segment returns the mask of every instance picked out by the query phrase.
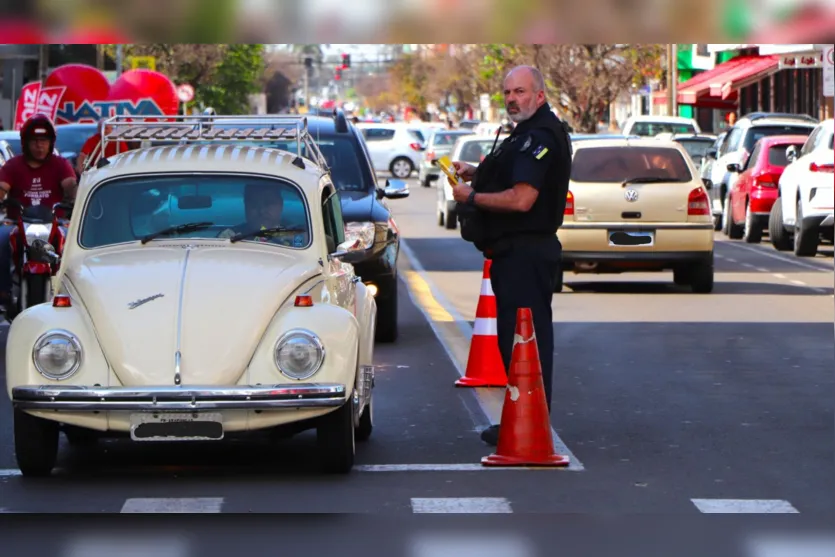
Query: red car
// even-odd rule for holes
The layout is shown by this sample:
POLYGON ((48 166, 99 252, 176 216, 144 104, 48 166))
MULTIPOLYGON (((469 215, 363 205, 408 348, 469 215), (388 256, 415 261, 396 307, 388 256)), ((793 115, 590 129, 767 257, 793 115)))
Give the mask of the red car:
POLYGON ((749 243, 760 243, 763 232, 767 228, 769 216, 772 206, 778 197, 778 184, 783 171, 789 163, 786 156, 787 147, 795 146, 799 151, 807 140, 807 136, 793 135, 765 137, 758 141, 749 157, 742 165, 732 164, 728 165, 728 172, 739 173, 738 179, 730 191, 730 208, 728 221, 722 229, 730 239, 742 239, 749 243))

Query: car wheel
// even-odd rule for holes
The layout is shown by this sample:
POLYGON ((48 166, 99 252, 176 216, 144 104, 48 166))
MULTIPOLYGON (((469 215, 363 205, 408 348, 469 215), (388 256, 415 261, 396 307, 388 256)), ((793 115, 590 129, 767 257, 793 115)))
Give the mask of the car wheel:
POLYGON ((349 400, 338 409, 322 417, 317 429, 317 443, 319 448, 322 468, 326 473, 345 474, 350 472, 354 464, 356 448, 355 430, 353 416, 353 403, 351 397, 349 400))
POLYGON ((98 440, 98 436, 93 431, 83 428, 68 426, 64 430, 64 434, 68 442, 71 446, 82 447, 89 447, 95 445, 98 440))
POLYGON ((375 336, 376 341, 383 343, 391 343, 396 341, 398 334, 398 310, 397 279, 393 278, 392 285, 388 290, 388 295, 384 298, 377 298, 377 316, 375 336))
POLYGON ((675 285, 682 286, 687 286, 691 284, 691 276, 690 269, 686 267, 682 266, 683 267, 675 267, 673 270, 673 280, 675 285))
POLYGON ((410 176, 414 169, 413 163, 408 158, 400 157, 391 162, 390 171, 395 178, 401 179, 405 179, 410 176))
POLYGON ((758 219, 756 219, 750 208, 750 203, 746 202, 746 207, 745 220, 743 234, 743 240, 747 243, 759 243, 761 242, 763 230, 761 225, 758 219))
POLYGON ((732 212, 730 193, 728 193, 725 200, 725 204, 723 210, 723 217, 726 221, 725 226, 725 233, 728 237, 728 238, 737 240, 742 238, 743 234, 743 227, 734 223, 732 212))
POLYGON ((782 208, 782 199, 778 197, 771 209, 768 226, 770 241, 775 249, 779 251, 787 251, 792 249, 792 242, 790 236, 783 223, 782 208))
POLYGON ((794 243, 793 247, 795 255, 803 257, 814 257, 817 253, 819 238, 819 233, 817 227, 813 226, 804 225, 803 221, 802 204, 798 198, 797 203, 794 236, 794 243))
POLYGON ((16 459, 19 469, 24 477, 44 477, 50 475, 55 465, 57 459, 59 440, 59 424, 53 421, 35 417, 19 409, 14 409, 14 439, 16 459))
POLYGON ((355 439, 360 442, 363 442, 369 439, 373 430, 373 394, 360 417, 358 425, 355 432, 355 439))
POLYGON ((714 286, 714 268, 712 254, 710 259, 695 264, 690 271, 690 282, 691 288, 694 293, 712 293, 714 286))

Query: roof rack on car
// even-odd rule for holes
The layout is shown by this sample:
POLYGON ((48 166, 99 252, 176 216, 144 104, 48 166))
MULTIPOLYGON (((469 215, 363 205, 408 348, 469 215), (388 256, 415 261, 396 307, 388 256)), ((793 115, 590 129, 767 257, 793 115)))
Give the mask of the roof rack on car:
POLYGON ((263 140, 296 142, 296 148, 294 164, 303 168, 302 145, 306 151, 306 157, 328 170, 328 163, 309 131, 307 117, 303 115, 231 115, 201 114, 203 115, 154 116, 116 116, 105 120, 105 126, 111 127, 102 137, 99 147, 86 163, 85 168, 94 163, 100 167, 107 164, 106 157, 98 161, 93 160, 98 153, 104 152, 109 143, 127 142, 161 141, 185 144, 200 142, 221 143, 263 140), (232 120, 231 125, 225 125, 223 120, 232 120))
POLYGON ((778 118, 802 120, 818 124, 819 120, 809 115, 802 114, 771 112, 753 112, 743 116, 744 119, 748 119, 752 121, 765 118, 778 118))

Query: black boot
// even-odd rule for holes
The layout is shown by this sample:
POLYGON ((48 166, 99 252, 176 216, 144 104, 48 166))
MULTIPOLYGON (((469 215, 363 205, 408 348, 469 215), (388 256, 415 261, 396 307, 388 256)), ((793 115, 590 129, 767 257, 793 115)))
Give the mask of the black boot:
POLYGON ((492 425, 487 428, 481 432, 481 437, 482 441, 491 446, 497 446, 498 442, 499 432, 499 425, 492 425))

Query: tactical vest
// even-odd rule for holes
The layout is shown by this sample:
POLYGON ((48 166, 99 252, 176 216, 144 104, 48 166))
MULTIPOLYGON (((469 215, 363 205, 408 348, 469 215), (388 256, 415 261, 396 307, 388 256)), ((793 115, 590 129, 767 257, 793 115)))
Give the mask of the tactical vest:
MULTIPOLYGON (((524 134, 537 129, 545 129, 551 133, 558 145, 559 134, 563 134, 568 148, 569 161, 573 153, 567 124, 557 118, 547 106, 541 108, 531 119, 518 125, 510 135, 488 155, 478 166, 472 182, 473 189, 478 193, 497 193, 513 187, 504 177, 506 173, 502 171, 512 164, 513 158, 519 154, 518 138, 524 134)), ((461 229, 461 237, 466 241, 473 243, 477 249, 483 252, 502 238, 502 231, 491 223, 494 213, 459 202, 456 207, 456 213, 461 229)))

